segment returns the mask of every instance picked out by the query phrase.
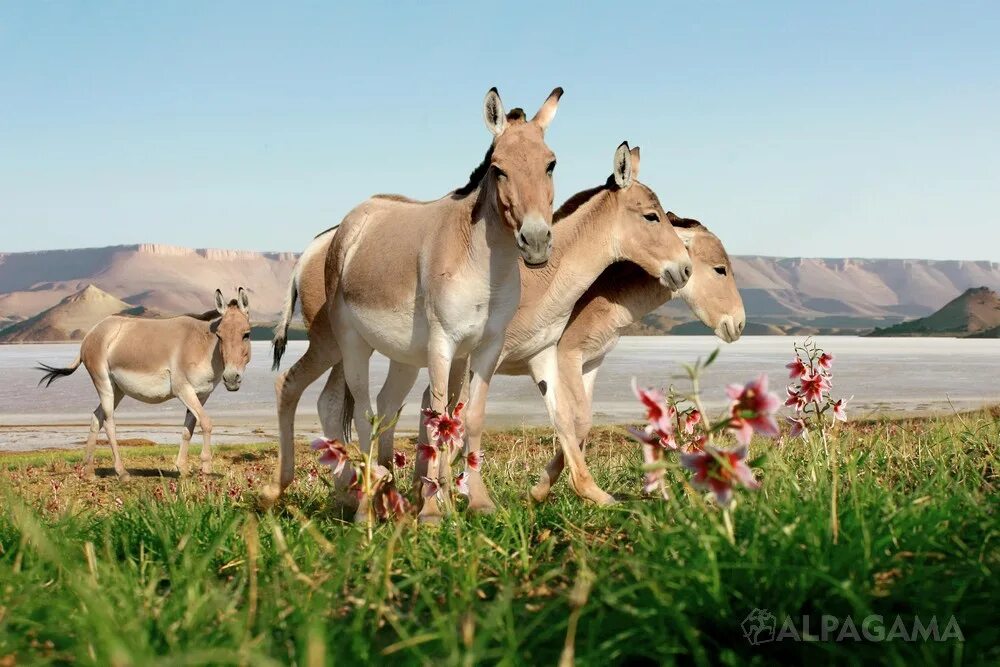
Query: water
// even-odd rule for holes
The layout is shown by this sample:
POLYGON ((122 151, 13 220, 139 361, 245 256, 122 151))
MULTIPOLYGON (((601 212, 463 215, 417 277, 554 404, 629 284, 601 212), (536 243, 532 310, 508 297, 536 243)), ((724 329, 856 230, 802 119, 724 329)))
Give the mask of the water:
MULTIPOLYGON (((836 355, 834 367, 834 396, 854 397, 848 408, 851 416, 904 412, 911 413, 942 412, 1000 402, 1000 340, 920 339, 821 337, 816 342, 836 355)), ((85 368, 45 389, 36 386, 41 373, 32 369, 37 360, 60 367, 71 363, 79 350, 78 344, 0 345, 0 451, 79 446, 85 438, 90 415, 98 402, 85 368)), ((630 389, 631 377, 638 377, 641 385, 686 385, 681 364, 707 355, 721 344, 715 337, 624 337, 602 368, 595 389, 594 423, 634 421, 640 414, 630 389)), ((254 342, 253 358, 240 391, 232 393, 219 386, 206 405, 216 425, 216 442, 269 441, 275 437, 276 418, 268 342, 254 342)), ((764 371, 770 376, 773 389, 782 396, 793 339, 784 337, 747 337, 732 345, 722 345, 721 355, 703 379, 704 394, 709 410, 725 406, 724 388, 727 383, 744 382, 764 371)), ((488 428, 523 424, 541 425, 549 422, 535 385, 526 377, 501 377, 494 379, 488 406, 488 428)), ((177 400, 152 406, 125 398, 118 411, 119 437, 145 437, 161 442, 178 442, 185 409, 177 400)), ((314 405, 323 382, 317 382, 305 393, 299 407, 298 431, 309 436, 318 431, 314 405)), ((400 426, 405 430, 414 429, 426 376, 424 371, 407 401, 400 426)), ((372 364, 372 397, 377 393, 388 363, 376 354, 372 364)), ((290 365, 305 351, 306 342, 292 341, 282 367, 290 365)))

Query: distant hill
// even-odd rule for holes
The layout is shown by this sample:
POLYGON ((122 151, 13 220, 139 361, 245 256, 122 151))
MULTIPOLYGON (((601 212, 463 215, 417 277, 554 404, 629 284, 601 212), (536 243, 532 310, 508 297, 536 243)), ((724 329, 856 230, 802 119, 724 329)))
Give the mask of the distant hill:
MULTIPOLYGON (((240 284, 248 289, 255 322, 275 321, 281 310, 287 283, 297 257, 295 253, 271 253, 233 250, 194 249, 154 244, 0 254, 0 324, 28 319, 91 284, 129 304, 165 313, 197 312, 211 307, 216 287, 231 295, 240 284)), ((1000 291, 1000 262, 864 259, 794 258, 733 256, 734 271, 749 316, 748 333, 861 333, 929 315, 970 287, 984 286, 1000 291)), ((694 317, 683 302, 675 299, 633 327, 634 333, 659 334, 680 326, 676 333, 687 332, 694 317)), ((297 245, 303 250, 310 239, 303 237, 297 245)))
POLYGON ((969 289, 929 316, 901 323, 890 327, 877 329, 870 335, 874 336, 943 336, 966 337, 1000 337, 1000 295, 985 286, 969 289))
POLYGON ((88 285, 82 290, 65 298, 56 305, 28 319, 12 325, 0 331, 0 343, 64 341, 81 340, 91 328, 107 316, 115 314, 139 315, 147 313, 143 306, 133 306, 124 302, 92 285, 88 285))
POLYGON ((235 296, 236 288, 243 285, 249 292, 253 319, 267 320, 276 319, 281 310, 289 278, 297 256, 292 253, 266 253, 233 250, 193 249, 154 244, 0 254, 0 317, 23 319, 34 315, 91 284, 106 292, 116 295, 129 304, 167 313, 201 312, 214 306, 214 290, 220 288, 228 298, 235 296))

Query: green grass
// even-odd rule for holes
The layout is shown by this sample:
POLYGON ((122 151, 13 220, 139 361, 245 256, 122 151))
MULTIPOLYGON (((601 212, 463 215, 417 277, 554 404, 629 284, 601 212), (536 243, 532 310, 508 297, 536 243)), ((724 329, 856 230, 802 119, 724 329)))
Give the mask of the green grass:
MULTIPOLYGON (((0 665, 27 664, 474 664, 556 664, 574 621, 576 664, 692 663, 704 665, 781 662, 932 664, 996 663, 1000 658, 997 622, 997 479, 998 411, 931 420, 854 424, 836 433, 842 464, 839 544, 832 544, 829 526, 830 472, 820 443, 755 441, 753 455, 768 454, 759 467, 762 490, 737 494, 734 541, 729 540, 721 512, 674 475, 670 502, 630 498, 607 510, 584 505, 561 482, 551 501, 535 507, 525 500, 526 489, 553 445, 547 431, 488 433, 486 477, 502 510, 490 517, 457 514, 436 528, 408 522, 380 524, 369 544, 364 530, 341 522, 329 504, 326 485, 307 476, 313 457, 299 447, 300 474, 285 501, 274 512, 256 512, 252 497, 273 468, 272 447, 220 448, 216 455, 218 477, 135 477, 124 487, 114 479, 82 480, 72 454, 0 457, 0 665), (886 621, 956 617, 965 642, 774 642, 751 647, 739 625, 754 607, 767 608, 777 617, 810 615, 817 632, 821 613, 856 620, 879 613, 886 621)), ((620 429, 600 429, 589 455, 598 483, 616 494, 634 494, 639 486, 639 454, 620 429)), ((131 470, 166 468, 175 450, 160 447, 125 450, 131 470)))

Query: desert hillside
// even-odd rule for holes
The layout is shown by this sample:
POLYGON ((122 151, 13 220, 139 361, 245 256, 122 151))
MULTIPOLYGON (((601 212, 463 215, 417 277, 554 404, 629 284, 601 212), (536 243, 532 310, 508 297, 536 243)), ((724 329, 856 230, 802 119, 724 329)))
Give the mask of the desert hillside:
MULTIPOLYGON (((216 287, 230 295, 240 284, 249 290, 254 321, 273 321, 281 310, 286 288, 296 257, 295 253, 265 253, 248 251, 192 249, 152 244, 100 248, 0 254, 0 323, 25 320, 92 284, 129 304, 165 313, 193 312, 210 308, 216 287)), ((865 332, 931 314, 971 287, 983 286, 1000 291, 1000 263, 984 261, 789 258, 734 256, 734 271, 744 299, 752 330, 762 333, 850 333, 865 332)), ((663 333, 677 327, 676 333, 700 333, 704 331, 691 323, 692 313, 677 299, 651 315, 636 328, 636 333, 663 333)))
POLYGON ((937 311, 929 316, 905 322, 873 332, 872 336, 913 336, 1000 337, 1000 295, 986 287, 969 289, 937 311))
POLYGON ((146 308, 133 306, 124 302, 92 285, 88 285, 82 290, 65 298, 57 304, 33 317, 0 330, 0 343, 81 340, 91 328, 107 316, 115 314, 126 314, 135 315, 144 314, 146 308))
POLYGON ((215 289, 220 288, 228 297, 235 296, 236 287, 245 286, 251 295, 251 311, 255 319, 272 319, 280 312, 290 274, 296 258, 293 253, 262 253, 249 251, 192 249, 163 245, 145 244, 102 248, 31 252, 0 255, 0 317, 24 319, 52 306, 90 284, 133 305, 167 313, 198 312, 213 307, 215 289))

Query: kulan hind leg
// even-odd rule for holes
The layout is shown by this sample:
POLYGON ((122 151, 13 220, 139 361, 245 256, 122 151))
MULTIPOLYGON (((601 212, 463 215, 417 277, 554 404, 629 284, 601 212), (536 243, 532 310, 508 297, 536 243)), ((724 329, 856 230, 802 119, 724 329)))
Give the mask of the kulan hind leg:
POLYGON ((95 466, 94 462, 96 443, 99 433, 104 424, 105 418, 105 414, 101 405, 98 405, 92 416, 89 436, 86 445, 84 463, 84 472, 87 477, 92 478, 95 476, 95 466))
POLYGON ((130 476, 124 465, 120 450, 117 442, 114 412, 124 395, 118 388, 114 386, 110 379, 106 377, 94 382, 98 387, 101 403, 100 408, 105 416, 103 425, 112 450, 114 468, 119 478, 123 481, 127 480, 130 476))
POLYGON ((197 421, 197 417, 188 409, 185 416, 185 422, 182 434, 182 438, 177 457, 175 461, 175 466, 181 476, 185 476, 189 473, 188 460, 188 452, 190 443, 197 421))

